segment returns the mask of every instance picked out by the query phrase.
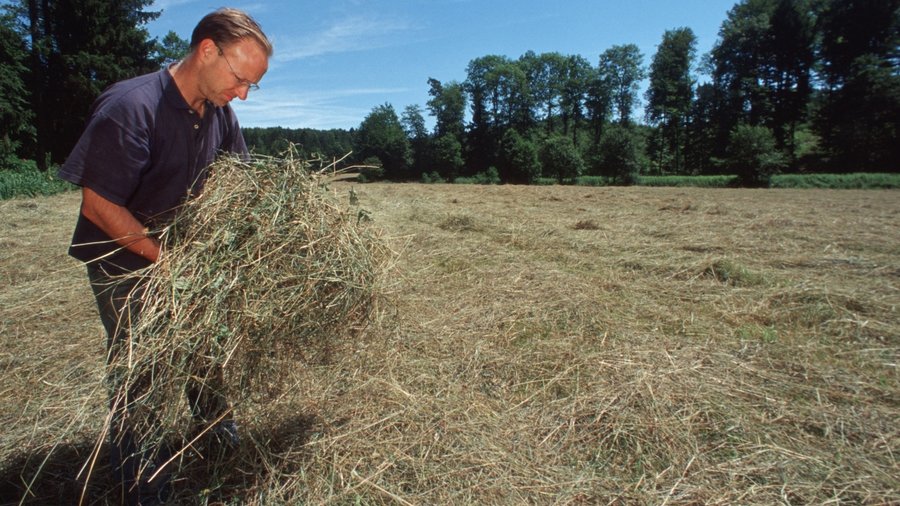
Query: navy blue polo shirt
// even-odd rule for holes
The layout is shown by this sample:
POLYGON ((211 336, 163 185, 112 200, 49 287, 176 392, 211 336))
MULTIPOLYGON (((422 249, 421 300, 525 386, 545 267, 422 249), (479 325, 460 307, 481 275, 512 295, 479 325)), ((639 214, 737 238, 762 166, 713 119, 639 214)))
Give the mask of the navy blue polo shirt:
MULTIPOLYGON (((85 130, 59 172, 61 179, 89 188, 111 202, 125 207, 142 223, 151 230, 157 230, 170 222, 176 209, 190 196, 199 194, 207 177, 207 168, 221 152, 228 152, 247 156, 247 148, 236 117, 231 106, 217 107, 208 101, 202 119, 187 105, 167 68, 157 72, 116 83, 103 92, 93 104, 85 130)), ((68 254, 85 262, 99 261, 112 273, 129 272, 149 265, 149 261, 122 248, 84 216, 80 214, 68 254)))

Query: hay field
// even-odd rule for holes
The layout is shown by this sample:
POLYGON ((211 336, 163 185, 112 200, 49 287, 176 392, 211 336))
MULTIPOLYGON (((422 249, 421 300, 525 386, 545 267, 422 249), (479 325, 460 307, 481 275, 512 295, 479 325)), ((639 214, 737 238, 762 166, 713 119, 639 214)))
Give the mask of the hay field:
MULTIPOLYGON (((900 318, 900 195, 896 191, 734 190, 369 184, 333 183, 332 189, 348 202, 351 185, 362 207, 391 237, 400 255, 376 319, 363 333, 313 347, 285 376, 271 378, 271 389, 236 409, 246 438, 239 455, 212 466, 193 465, 175 485, 177 504, 887 504, 900 502, 900 318)), ((94 447, 106 412, 102 383, 103 335, 83 268, 64 255, 80 198, 72 194, 0 203, 0 504, 55 504, 74 504, 83 490, 86 504, 107 504, 110 499, 103 449, 87 486, 76 475, 94 447)))

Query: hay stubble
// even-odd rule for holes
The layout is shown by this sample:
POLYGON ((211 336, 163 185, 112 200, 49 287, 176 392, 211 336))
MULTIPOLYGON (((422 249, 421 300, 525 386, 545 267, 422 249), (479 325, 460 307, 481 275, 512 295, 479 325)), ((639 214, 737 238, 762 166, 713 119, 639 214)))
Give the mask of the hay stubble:
MULTIPOLYGON (((262 450, 245 451, 232 474, 224 474, 218 493, 248 503, 485 504, 657 504, 890 503, 900 500, 897 484, 900 400, 897 309, 900 242, 895 234, 900 205, 895 192, 471 186, 373 184, 352 186, 361 206, 404 247, 388 300, 374 326, 292 369, 275 399, 245 405, 240 415, 262 450)), ((16 463, 22 447, 41 454, 35 433, 50 441, 65 432, 59 421, 38 423, 42 412, 79 408, 66 394, 80 382, 98 381, 96 370, 57 354, 69 376, 51 369, 33 329, 66 336, 102 353, 99 330, 88 311, 54 331, 39 326, 33 309, 3 307, 4 341, 14 342, 28 359, 7 359, 4 391, 30 402, 3 403, 3 419, 17 421, 3 439, 4 462, 16 463), (45 386, 30 398, 24 387, 44 377, 59 388, 45 386)), ((46 307, 77 308, 92 302, 85 282, 79 287, 49 285, 42 296, 46 307)), ((66 222, 57 244, 29 245, 37 251, 61 251, 69 230, 66 222)), ((74 199, 37 199, 38 206, 74 206, 74 199)), ((80 424, 81 438, 96 434, 100 419, 80 424)), ((331 189, 345 197, 353 183, 339 183, 331 189)), ((30 296, 12 294, 22 283, 4 291, 5 300, 30 296)), ((16 270, 13 258, 3 267, 5 276, 16 270)))

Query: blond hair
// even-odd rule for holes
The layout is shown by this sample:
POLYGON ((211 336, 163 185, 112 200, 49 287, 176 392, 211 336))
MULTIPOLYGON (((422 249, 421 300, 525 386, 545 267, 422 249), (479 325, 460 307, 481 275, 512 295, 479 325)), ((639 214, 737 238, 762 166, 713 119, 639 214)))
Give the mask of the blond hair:
POLYGON ((200 42, 206 39, 210 39, 218 45, 229 45, 243 39, 255 40, 270 58, 273 53, 273 46, 256 21, 246 13, 240 10, 232 8, 222 8, 204 16, 193 30, 189 47, 194 50, 200 42))

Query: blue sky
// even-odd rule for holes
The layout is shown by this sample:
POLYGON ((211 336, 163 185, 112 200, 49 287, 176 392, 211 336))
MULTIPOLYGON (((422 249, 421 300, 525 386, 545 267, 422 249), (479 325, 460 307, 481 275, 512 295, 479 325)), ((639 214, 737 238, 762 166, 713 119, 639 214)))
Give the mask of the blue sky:
MULTIPOLYGON (((355 128, 375 106, 390 102, 400 115, 407 105, 416 104, 426 108, 429 76, 444 82, 464 80, 466 66, 472 59, 496 53, 515 59, 529 50, 581 55, 596 66, 600 54, 613 45, 635 43, 641 50, 648 67, 665 30, 689 26, 698 38, 698 57, 711 49, 723 20, 735 0, 449 0, 258 0, 228 4, 247 11, 260 23, 276 48, 260 90, 252 93, 246 102, 232 102, 244 127, 282 126, 292 128, 355 128)), ((170 29, 186 40, 197 21, 207 13, 224 5, 204 0, 157 0, 150 9, 162 10, 162 15, 147 26, 152 36, 163 37, 170 29)))

